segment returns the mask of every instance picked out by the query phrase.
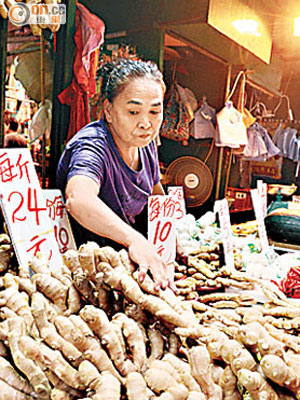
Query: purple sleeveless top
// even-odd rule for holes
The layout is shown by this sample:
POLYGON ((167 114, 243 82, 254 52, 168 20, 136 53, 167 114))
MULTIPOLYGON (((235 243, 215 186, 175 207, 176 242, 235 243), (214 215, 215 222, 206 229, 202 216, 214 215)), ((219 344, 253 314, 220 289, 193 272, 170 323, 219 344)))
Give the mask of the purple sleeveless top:
POLYGON ((138 171, 132 170, 123 160, 116 146, 112 136, 108 130, 103 120, 93 122, 83 128, 68 142, 59 162, 57 173, 57 185, 64 195, 66 185, 68 181, 72 176, 79 175, 87 176, 93 179, 100 187, 99 197, 120 217, 129 224, 134 224, 136 216, 141 213, 147 203, 147 197, 152 194, 153 186, 160 182, 160 177, 156 145, 153 141, 144 148, 139 148, 140 162, 140 166, 138 171))

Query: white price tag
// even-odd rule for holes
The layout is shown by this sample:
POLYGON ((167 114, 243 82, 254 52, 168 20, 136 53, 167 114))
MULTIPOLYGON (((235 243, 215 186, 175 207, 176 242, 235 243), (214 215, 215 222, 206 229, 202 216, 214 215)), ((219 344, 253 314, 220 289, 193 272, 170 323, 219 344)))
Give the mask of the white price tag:
POLYGON ((46 205, 29 149, 21 149, 13 148, 11 149, 0 149, 0 193, 1 205, 5 219, 16 254, 19 264, 26 265, 38 252, 42 252, 48 257, 50 269, 60 270, 62 266, 62 258, 54 235, 54 231, 50 220, 48 216, 48 211, 46 205))
POLYGON ((63 197, 61 191, 58 189, 46 189, 42 191, 46 202, 46 206, 48 210, 48 215, 50 219, 53 226, 54 232, 55 237, 58 244, 60 253, 64 254, 67 250, 72 249, 76 250, 76 246, 70 224, 67 213, 65 207, 63 197))
POLYGON ((222 233, 222 240, 224 249, 224 253, 226 265, 233 269, 234 267, 234 258, 233 247, 232 232, 230 218, 228 203, 227 198, 222 200, 216 200, 214 208, 214 212, 218 213, 219 216, 220 226, 222 233))
POLYGON ((263 218, 265 218, 267 215, 267 184, 262 181, 263 180, 258 180, 257 183, 257 188, 259 195, 261 199, 262 209, 263 218))
POLYGON ((259 234, 262 248, 263 252, 268 252, 269 250, 269 244, 265 225, 264 220, 263 210, 262 207, 261 198, 259 194, 257 189, 253 189, 249 192, 251 192, 251 196, 254 209, 255 215, 257 221, 259 234))
POLYGON ((176 252, 176 231, 175 227, 176 203, 172 197, 173 196, 167 196, 157 195, 155 196, 149 196, 148 201, 148 239, 157 249, 158 254, 162 257, 167 264, 175 262, 176 252))

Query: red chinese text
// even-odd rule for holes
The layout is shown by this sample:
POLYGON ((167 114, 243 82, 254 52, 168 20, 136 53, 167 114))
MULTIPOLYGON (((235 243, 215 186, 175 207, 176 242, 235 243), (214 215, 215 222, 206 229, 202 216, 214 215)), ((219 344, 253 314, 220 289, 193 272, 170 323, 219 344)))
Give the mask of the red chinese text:
POLYGON ((15 180, 22 180, 26 176, 28 183, 31 183, 28 168, 29 161, 22 162, 22 154, 19 154, 16 164, 13 163, 6 152, 5 152, 0 155, 0 178, 2 183, 11 182, 15 180))
POLYGON ((46 205, 48 209, 49 215, 50 218, 54 221, 55 221, 57 217, 61 219, 63 218, 64 212, 64 208, 65 208, 62 200, 60 196, 56 196, 52 201, 49 199, 46 200, 46 205))

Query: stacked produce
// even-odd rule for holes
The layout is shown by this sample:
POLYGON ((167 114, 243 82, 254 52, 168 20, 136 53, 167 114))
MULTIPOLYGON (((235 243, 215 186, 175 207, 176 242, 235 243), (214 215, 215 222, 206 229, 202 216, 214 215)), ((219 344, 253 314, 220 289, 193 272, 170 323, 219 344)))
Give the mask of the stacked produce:
MULTIPOLYGON (((168 289, 157 293, 149 275, 142 284, 138 282, 136 269, 125 250, 118 252, 109 247, 100 248, 92 242, 80 247, 79 251, 69 250, 64 256, 64 266, 61 273, 50 271, 46 260, 41 254, 31 261, 31 269, 34 273, 30 280, 26 269, 19 268, 17 276, 7 271, 2 278, 0 296, 0 357, 0 399, 62 399, 127 400, 160 399, 165 400, 242 399, 245 393, 251 399, 291 399, 300 398, 300 340, 298 336, 300 323, 300 308, 274 287, 269 287, 261 281, 255 281, 262 289, 269 300, 264 305, 256 304, 253 298, 230 293, 216 293, 202 296, 199 300, 185 300, 168 289)), ((251 283, 243 273, 237 271, 227 274, 227 279, 251 283)))
MULTIPOLYGON (((228 287, 235 287, 244 290, 250 290, 254 289, 254 282, 243 276, 245 275, 237 274, 237 270, 231 271, 221 260, 223 257, 219 244, 215 243, 213 244, 200 246, 198 250, 189 253, 186 264, 183 265, 175 264, 175 283, 178 290, 178 294, 187 300, 197 300, 203 291, 210 288, 213 290, 217 290, 228 287)), ((235 269, 240 269, 241 264, 236 258, 235 265, 235 269)))
POLYGON ((7 270, 10 264, 10 263, 12 256, 12 247, 9 236, 6 234, 2 233, 1 235, 0 233, 0 273, 1 273, 7 270))

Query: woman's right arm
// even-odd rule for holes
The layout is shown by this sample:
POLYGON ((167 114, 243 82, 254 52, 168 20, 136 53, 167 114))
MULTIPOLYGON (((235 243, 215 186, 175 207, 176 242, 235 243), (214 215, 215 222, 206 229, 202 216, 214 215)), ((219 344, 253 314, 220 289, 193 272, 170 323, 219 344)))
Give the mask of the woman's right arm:
POLYGON ((168 284, 167 279, 168 275, 165 264, 161 257, 157 254, 155 247, 142 235, 125 222, 110 208, 98 197, 99 189, 99 185, 92 179, 86 176, 80 175, 74 175, 68 182, 65 193, 66 195, 66 208, 75 219, 85 228, 101 236, 106 237, 123 245, 128 248, 129 256, 139 267, 141 281, 149 269, 151 271, 157 290, 160 287, 165 288, 168 284))

